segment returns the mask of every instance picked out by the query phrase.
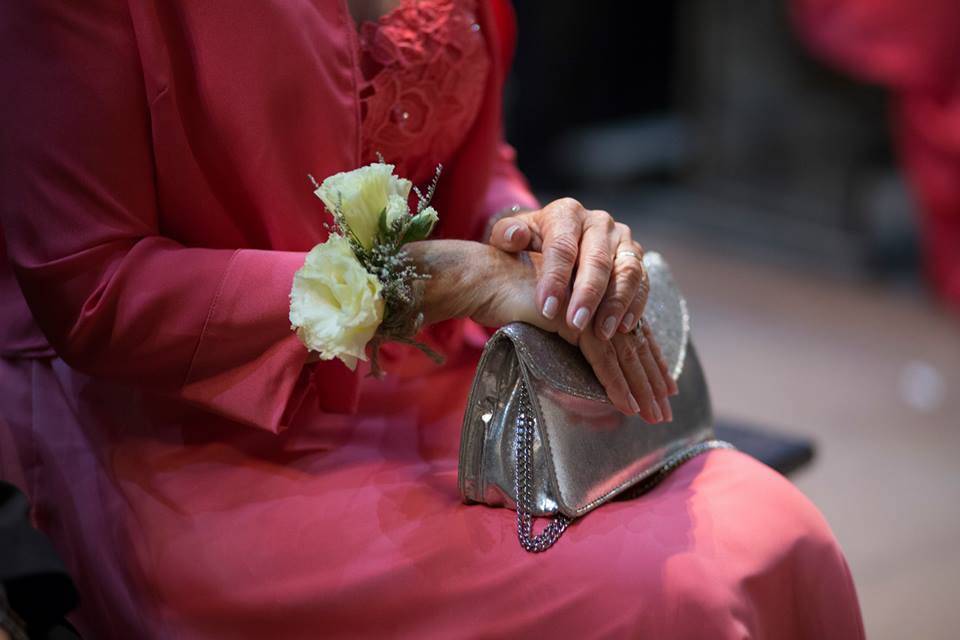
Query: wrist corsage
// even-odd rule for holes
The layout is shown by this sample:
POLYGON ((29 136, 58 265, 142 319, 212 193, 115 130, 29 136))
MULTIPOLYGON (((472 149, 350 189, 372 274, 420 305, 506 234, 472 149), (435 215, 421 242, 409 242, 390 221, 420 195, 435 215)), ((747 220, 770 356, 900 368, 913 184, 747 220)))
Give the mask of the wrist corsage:
POLYGON ((333 216, 328 238, 308 253, 304 265, 295 274, 290 295, 290 323, 303 344, 324 360, 339 359, 354 371, 358 359, 367 360, 365 348, 371 346, 371 376, 383 376, 378 361, 379 346, 386 341, 398 341, 416 346, 439 363, 443 359, 427 346, 413 339, 423 324, 422 301, 422 281, 430 277, 420 273, 403 247, 405 243, 427 239, 438 219, 437 211, 430 205, 440 174, 440 166, 425 194, 408 181, 393 174, 394 165, 384 163, 380 162, 328 177, 319 185, 312 178, 316 194, 333 216), (417 196, 416 211, 411 213, 408 202, 411 188, 417 196))

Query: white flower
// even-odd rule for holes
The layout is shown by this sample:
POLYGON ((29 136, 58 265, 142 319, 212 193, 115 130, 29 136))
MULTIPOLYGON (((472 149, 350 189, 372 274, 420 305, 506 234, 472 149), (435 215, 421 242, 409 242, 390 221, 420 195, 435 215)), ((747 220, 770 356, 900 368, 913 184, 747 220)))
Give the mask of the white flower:
POLYGON ((388 216, 396 216, 406 213, 406 202, 413 183, 393 175, 394 165, 379 163, 374 163, 351 171, 339 173, 325 179, 315 193, 324 203, 328 210, 332 212, 339 206, 343 215, 343 221, 350 231, 365 249, 370 249, 377 234, 380 212, 387 208, 388 216), (403 209, 398 205, 402 197, 403 209))
POLYGON ((388 228, 390 229, 395 220, 406 217, 409 217, 410 213, 408 204, 408 200, 406 196, 391 194, 388 199, 388 203, 386 209, 386 220, 388 228))
POLYGON ((438 214, 436 210, 431 206, 426 206, 418 215, 423 217, 429 224, 427 235, 431 232, 434 226, 438 221, 438 214))
POLYGON ((290 321, 301 340, 310 350, 318 352, 322 360, 338 358, 354 371, 358 359, 367 360, 364 348, 374 335, 383 318, 384 304, 379 280, 367 271, 355 256, 347 239, 339 235, 331 235, 325 242, 314 247, 307 255, 304 266, 296 272, 290 296, 290 321))

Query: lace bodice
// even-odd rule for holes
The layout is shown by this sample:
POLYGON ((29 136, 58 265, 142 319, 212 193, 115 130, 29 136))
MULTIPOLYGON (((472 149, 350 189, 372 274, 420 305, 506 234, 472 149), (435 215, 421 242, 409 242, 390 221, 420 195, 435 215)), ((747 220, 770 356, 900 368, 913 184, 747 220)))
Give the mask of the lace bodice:
POLYGON ((362 127, 362 158, 365 163, 374 162, 378 151, 387 161, 397 165, 399 174, 419 183, 428 181, 438 163, 446 162, 464 140, 479 111, 490 62, 485 42, 475 15, 476 0, 401 0, 399 5, 375 22, 365 22, 359 27, 360 65, 363 82, 360 91, 362 127))

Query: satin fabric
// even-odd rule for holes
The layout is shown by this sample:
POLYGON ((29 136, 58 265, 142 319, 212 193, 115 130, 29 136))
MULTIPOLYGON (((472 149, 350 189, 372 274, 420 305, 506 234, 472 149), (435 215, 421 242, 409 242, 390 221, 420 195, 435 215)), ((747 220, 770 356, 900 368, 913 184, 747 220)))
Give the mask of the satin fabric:
POLYGON ((936 291, 955 311, 960 312, 960 37, 960 4, 954 0, 929 0, 919 3, 908 0, 794 0, 793 8, 799 32, 814 53, 861 79, 888 87, 892 92, 894 134, 904 169, 916 195, 922 216, 920 226, 925 270, 936 291))
MULTIPOLYGON (((444 368, 403 350, 392 352, 386 382, 365 378, 334 362, 310 366, 287 321, 287 292, 304 250, 323 239, 323 216, 304 179, 355 167, 359 149, 355 28, 343 2, 279 1, 253 4, 98 0, 69 4, 38 0, 0 6, 0 80, 19 89, 1 102, 0 219, 19 296, 5 298, 0 336, 0 474, 28 491, 37 524, 51 536, 79 584, 82 600, 77 622, 93 638, 330 637, 515 637, 549 632, 585 637, 862 638, 856 595, 841 551, 820 514, 785 479, 740 453, 716 452, 691 463, 642 500, 608 505, 575 524, 556 548, 538 557, 519 548, 511 511, 460 504, 455 484, 459 422, 484 333, 469 322, 445 323, 425 336, 449 356, 444 368)), ((477 238, 489 215, 512 202, 535 205, 500 136, 501 85, 513 38, 508 6, 481 2, 477 14, 493 63, 479 116, 449 166, 437 200, 446 237, 477 238)))

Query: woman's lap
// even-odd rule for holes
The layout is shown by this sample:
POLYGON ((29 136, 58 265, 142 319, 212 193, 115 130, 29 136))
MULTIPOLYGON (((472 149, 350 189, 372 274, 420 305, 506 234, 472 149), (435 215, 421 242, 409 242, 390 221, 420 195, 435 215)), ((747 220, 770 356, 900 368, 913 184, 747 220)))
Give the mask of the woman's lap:
MULTIPOLYGON (((652 492, 638 499, 608 504, 575 523, 553 549, 539 556, 525 553, 518 544, 512 511, 461 504, 456 491, 456 454, 460 410, 471 368, 466 366, 423 380, 398 380, 363 397, 368 415, 342 420, 312 439, 309 431, 277 437, 251 432, 229 440, 210 437, 126 437, 114 445, 102 464, 86 463, 103 474, 100 484, 117 489, 98 504, 68 510, 72 521, 54 534, 79 526, 89 544, 107 546, 126 577, 118 580, 116 567, 80 562, 87 570, 100 571, 108 600, 131 600, 143 619, 130 624, 147 627, 159 637, 314 637, 318 635, 511 636, 549 631, 582 636, 849 638, 862 636, 853 585, 837 544, 817 510, 782 477, 739 452, 714 451, 683 466, 652 492)), ((70 460, 49 461, 67 478, 82 456, 75 445, 70 460)), ((105 556, 102 549, 78 549, 68 543, 67 552, 105 556)), ((74 406, 71 411, 82 419, 84 408, 74 406)))

